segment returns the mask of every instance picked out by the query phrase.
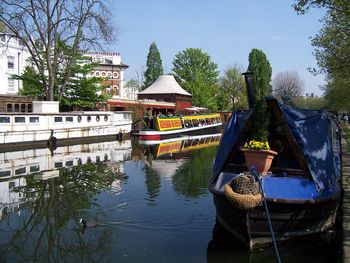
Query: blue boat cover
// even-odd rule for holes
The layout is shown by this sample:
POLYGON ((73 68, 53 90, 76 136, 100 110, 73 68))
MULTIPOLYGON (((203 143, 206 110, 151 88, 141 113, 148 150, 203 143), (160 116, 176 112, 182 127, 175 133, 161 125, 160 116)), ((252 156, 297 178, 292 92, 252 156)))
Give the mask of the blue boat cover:
MULTIPOLYGON (((331 191, 338 188, 340 177, 340 168, 337 162, 338 156, 334 155, 332 144, 330 120, 327 112, 311 110, 299 109, 283 104, 278 104, 284 119, 302 152, 306 161, 315 186, 318 191, 331 191)), ((214 179, 218 176, 224 167, 227 160, 238 139, 239 135, 250 115, 248 111, 242 112, 235 111, 231 116, 228 122, 223 136, 220 143, 213 169, 214 179)))

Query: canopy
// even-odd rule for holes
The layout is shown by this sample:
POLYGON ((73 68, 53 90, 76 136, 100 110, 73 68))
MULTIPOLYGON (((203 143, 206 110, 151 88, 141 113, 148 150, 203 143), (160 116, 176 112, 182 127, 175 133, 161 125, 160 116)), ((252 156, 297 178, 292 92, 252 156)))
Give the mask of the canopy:
MULTIPOLYGON (((287 124, 298 146, 303 154, 316 188, 320 191, 332 191, 337 184, 340 177, 339 157, 338 153, 333 153, 331 123, 328 113, 324 111, 319 111, 300 109, 294 108, 290 106, 282 104, 277 104, 284 120, 287 124)), ((217 156, 214 165, 213 170, 215 179, 220 174, 236 143, 240 133, 250 116, 250 112, 246 111, 240 112, 235 111, 231 116, 228 122, 223 136, 221 140, 217 156)))

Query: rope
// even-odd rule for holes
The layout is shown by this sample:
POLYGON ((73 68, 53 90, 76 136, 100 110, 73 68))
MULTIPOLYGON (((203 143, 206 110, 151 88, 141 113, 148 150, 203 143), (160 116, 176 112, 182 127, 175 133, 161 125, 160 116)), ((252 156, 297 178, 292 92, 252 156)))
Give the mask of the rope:
POLYGON ((253 165, 250 169, 250 172, 254 175, 256 179, 259 183, 261 190, 262 195, 263 197, 263 201, 264 205, 268 220, 270 232, 272 237, 274 247, 278 262, 280 263, 282 262, 281 259, 279 251, 275 237, 273 228, 270 217, 267 203, 265 194, 263 190, 262 182, 262 178, 257 172, 254 166, 253 165))

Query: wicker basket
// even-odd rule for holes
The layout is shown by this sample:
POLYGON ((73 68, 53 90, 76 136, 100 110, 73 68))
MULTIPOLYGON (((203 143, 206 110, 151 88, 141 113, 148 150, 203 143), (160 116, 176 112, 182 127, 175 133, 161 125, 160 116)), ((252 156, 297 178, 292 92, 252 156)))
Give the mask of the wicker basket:
POLYGON ((235 207, 241 210, 248 210, 253 208, 261 204, 262 200, 262 196, 261 193, 255 194, 257 195, 247 194, 240 194, 233 191, 231 186, 229 185, 231 184, 225 184, 224 187, 224 193, 229 202, 235 207))

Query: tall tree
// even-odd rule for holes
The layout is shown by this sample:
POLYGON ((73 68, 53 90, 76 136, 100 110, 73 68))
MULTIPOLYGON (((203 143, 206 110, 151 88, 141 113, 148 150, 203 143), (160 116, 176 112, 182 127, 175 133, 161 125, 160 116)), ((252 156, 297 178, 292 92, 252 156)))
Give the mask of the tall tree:
MULTIPOLYGON (((74 109, 94 109, 97 103, 105 101, 112 95, 99 93, 106 88, 100 84, 104 78, 88 76, 91 71, 99 65, 96 63, 91 63, 91 58, 87 57, 84 57, 81 51, 79 51, 76 57, 77 63, 74 64, 72 68, 71 78, 66 87, 65 93, 61 94, 61 96, 56 95, 60 102, 60 106, 68 106, 74 109)), ((22 89, 18 90, 20 95, 27 95, 34 96, 41 99, 45 97, 45 92, 42 83, 48 80, 46 75, 45 79, 41 79, 42 76, 33 67, 27 66, 21 76, 15 75, 13 77, 22 81, 23 85, 22 89)), ((59 67, 57 73, 57 81, 56 83, 59 87, 64 80, 64 71, 63 67, 59 67)), ((61 59, 65 60, 65 54, 69 54, 71 52, 71 48, 63 43, 61 43, 60 47, 63 51, 60 55, 61 59)))
POLYGON ((322 28, 312 40, 312 44, 315 48, 315 55, 318 67, 318 69, 312 69, 313 74, 323 73, 326 75, 327 83, 324 88, 325 96, 330 107, 335 110, 343 110, 350 107, 347 98, 350 98, 350 90, 343 87, 350 82, 350 33, 349 29, 350 23, 350 1, 312 0, 296 0, 294 6, 295 10, 300 14, 304 14, 311 8, 325 8, 327 11, 322 21, 324 24, 322 28))
POLYGON ((161 57, 156 44, 154 41, 150 46, 148 56, 147 54, 146 69, 144 73, 144 87, 146 88, 152 84, 160 75, 163 75, 163 69, 161 57))
POLYGON ((266 56, 263 51, 256 49, 252 49, 249 55, 249 62, 248 71, 252 73, 252 80, 254 88, 253 90, 254 112, 251 131, 252 129, 251 138, 260 141, 268 141, 268 128, 269 118, 268 114, 266 110, 266 102, 265 98, 269 95, 270 91, 270 86, 272 71, 270 64, 266 56))
POLYGON ((0 2, 0 20, 20 41, 27 49, 32 57, 35 69, 42 77, 44 89, 46 94, 46 99, 51 101, 55 99, 55 94, 61 97, 64 93, 72 75, 72 69, 77 62, 76 58, 79 48, 99 46, 102 40, 109 43, 113 38, 114 28, 112 24, 111 15, 103 0, 35 0, 29 1, 8 0, 0 2), (73 48, 63 65, 58 63, 60 52, 60 43, 65 43, 73 48), (63 68, 63 80, 58 86, 57 74, 60 67, 63 68))
POLYGON ((220 78, 219 85, 220 89, 221 87, 221 92, 227 97, 229 98, 230 102, 230 110, 234 109, 236 105, 240 105, 241 106, 245 104, 246 102, 246 88, 244 79, 241 73, 243 70, 239 67, 237 65, 232 67, 227 68, 224 72, 224 75, 220 78), (245 102, 242 101, 244 98, 245 102))
POLYGON ((197 106, 207 107, 211 110, 216 110, 217 106, 215 97, 216 97, 218 86, 217 87, 219 73, 217 69, 217 64, 211 61, 211 57, 200 49, 198 48, 188 48, 176 54, 173 60, 173 69, 172 69, 174 76, 180 85, 193 96, 193 104, 197 106))
POLYGON ((273 79, 273 92, 276 97, 285 98, 291 98, 299 96, 301 96, 303 91, 303 81, 301 80, 297 71, 284 71, 286 72, 281 72, 276 75, 273 79))

